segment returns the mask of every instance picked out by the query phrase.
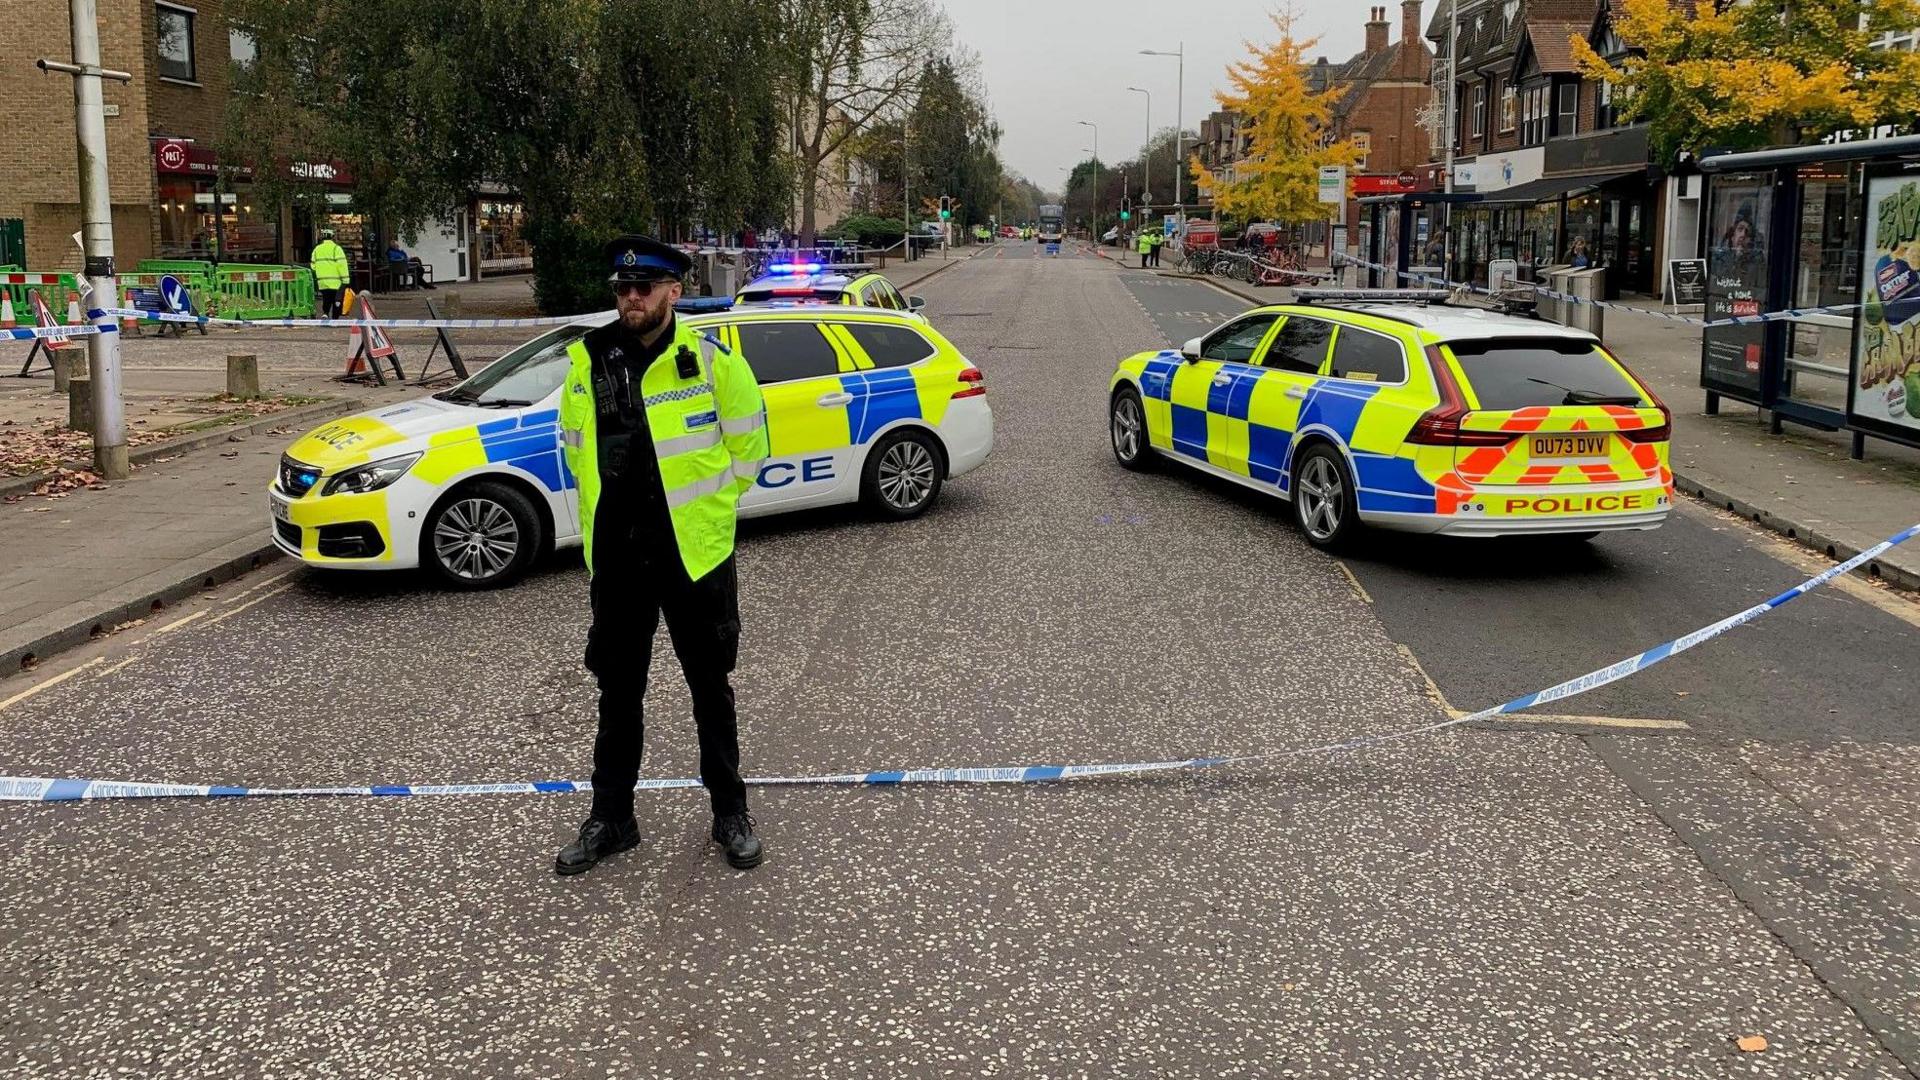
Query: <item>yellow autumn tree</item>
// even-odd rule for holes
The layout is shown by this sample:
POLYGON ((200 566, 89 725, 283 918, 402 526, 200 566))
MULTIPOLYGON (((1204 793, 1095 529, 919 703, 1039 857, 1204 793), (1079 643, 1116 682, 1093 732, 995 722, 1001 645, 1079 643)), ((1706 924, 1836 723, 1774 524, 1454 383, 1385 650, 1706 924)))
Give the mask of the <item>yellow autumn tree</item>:
POLYGON ((1247 41, 1250 59, 1228 66, 1229 90, 1214 95, 1222 108, 1238 115, 1250 139, 1249 157, 1236 162, 1230 180, 1207 169, 1196 155, 1191 162, 1202 189, 1210 192, 1217 210, 1245 220, 1269 219, 1289 225, 1327 219, 1332 208, 1317 201, 1318 170, 1322 165, 1353 165, 1359 156, 1350 140, 1332 141, 1330 126, 1331 111, 1343 88, 1337 86, 1315 93, 1308 84, 1304 56, 1319 40, 1295 38, 1292 13, 1271 15, 1279 38, 1266 46, 1247 41))
POLYGON ((1571 43, 1584 76, 1610 84, 1626 120, 1647 120, 1656 155, 1670 163, 1678 151, 1817 141, 1827 135, 1888 125, 1910 132, 1920 120, 1920 52, 1873 47, 1884 33, 1920 27, 1920 0, 1624 0, 1614 26, 1630 53, 1616 67, 1598 55, 1580 34, 1571 43))

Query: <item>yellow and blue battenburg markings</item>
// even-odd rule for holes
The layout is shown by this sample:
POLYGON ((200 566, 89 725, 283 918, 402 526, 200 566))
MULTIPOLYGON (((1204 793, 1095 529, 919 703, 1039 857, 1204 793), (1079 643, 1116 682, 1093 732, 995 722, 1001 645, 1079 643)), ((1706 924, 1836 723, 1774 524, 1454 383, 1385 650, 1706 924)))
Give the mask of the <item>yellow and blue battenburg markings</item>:
POLYGON ((1435 485, 1418 471, 1414 461, 1396 453, 1406 431, 1368 431, 1368 408, 1388 386, 1275 371, 1246 365, 1222 363, 1219 372, 1230 380, 1224 384, 1195 370, 1182 379, 1190 365, 1179 353, 1165 351, 1146 360, 1139 378, 1153 444, 1288 492, 1291 450, 1298 434, 1319 430, 1335 436, 1348 451, 1356 472, 1357 500, 1360 509, 1409 513, 1435 513, 1435 485), (1305 398, 1287 396, 1288 387, 1304 388, 1305 398), (1167 442, 1157 439, 1158 430, 1168 432, 1167 442))
POLYGON ((476 429, 486 462, 511 465, 534 476, 550 491, 558 492, 577 486, 571 470, 566 467, 560 447, 558 410, 549 409, 477 424, 476 429))

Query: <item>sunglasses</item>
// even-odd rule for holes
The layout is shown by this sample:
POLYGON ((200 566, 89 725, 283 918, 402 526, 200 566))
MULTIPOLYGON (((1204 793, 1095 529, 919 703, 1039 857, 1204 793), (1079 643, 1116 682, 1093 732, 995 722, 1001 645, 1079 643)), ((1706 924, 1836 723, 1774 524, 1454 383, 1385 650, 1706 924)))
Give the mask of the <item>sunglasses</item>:
POLYGON ((664 278, 636 281, 623 280, 611 282, 611 288, 616 296, 625 296, 631 294, 641 297, 649 296, 657 288, 661 288, 676 283, 676 279, 664 278))

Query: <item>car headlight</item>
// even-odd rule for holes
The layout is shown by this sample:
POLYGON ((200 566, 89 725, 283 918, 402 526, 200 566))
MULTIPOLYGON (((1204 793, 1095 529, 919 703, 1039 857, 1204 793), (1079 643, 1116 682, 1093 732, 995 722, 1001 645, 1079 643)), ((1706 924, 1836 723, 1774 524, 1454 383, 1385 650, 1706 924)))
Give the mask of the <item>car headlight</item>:
POLYGON ((360 494, 380 490, 390 485, 406 474, 423 454, 417 453, 377 461, 345 471, 331 478, 322 490, 323 497, 339 493, 360 494))

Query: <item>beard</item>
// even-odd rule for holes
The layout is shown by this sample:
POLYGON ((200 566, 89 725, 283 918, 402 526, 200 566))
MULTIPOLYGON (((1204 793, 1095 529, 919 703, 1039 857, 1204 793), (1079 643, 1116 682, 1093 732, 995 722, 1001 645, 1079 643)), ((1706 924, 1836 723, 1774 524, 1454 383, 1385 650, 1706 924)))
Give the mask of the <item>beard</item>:
POLYGON ((623 328, 631 333, 642 336, 648 335, 663 325, 669 315, 669 308, 664 305, 657 308, 651 307, 642 307, 622 311, 621 322, 623 328))

